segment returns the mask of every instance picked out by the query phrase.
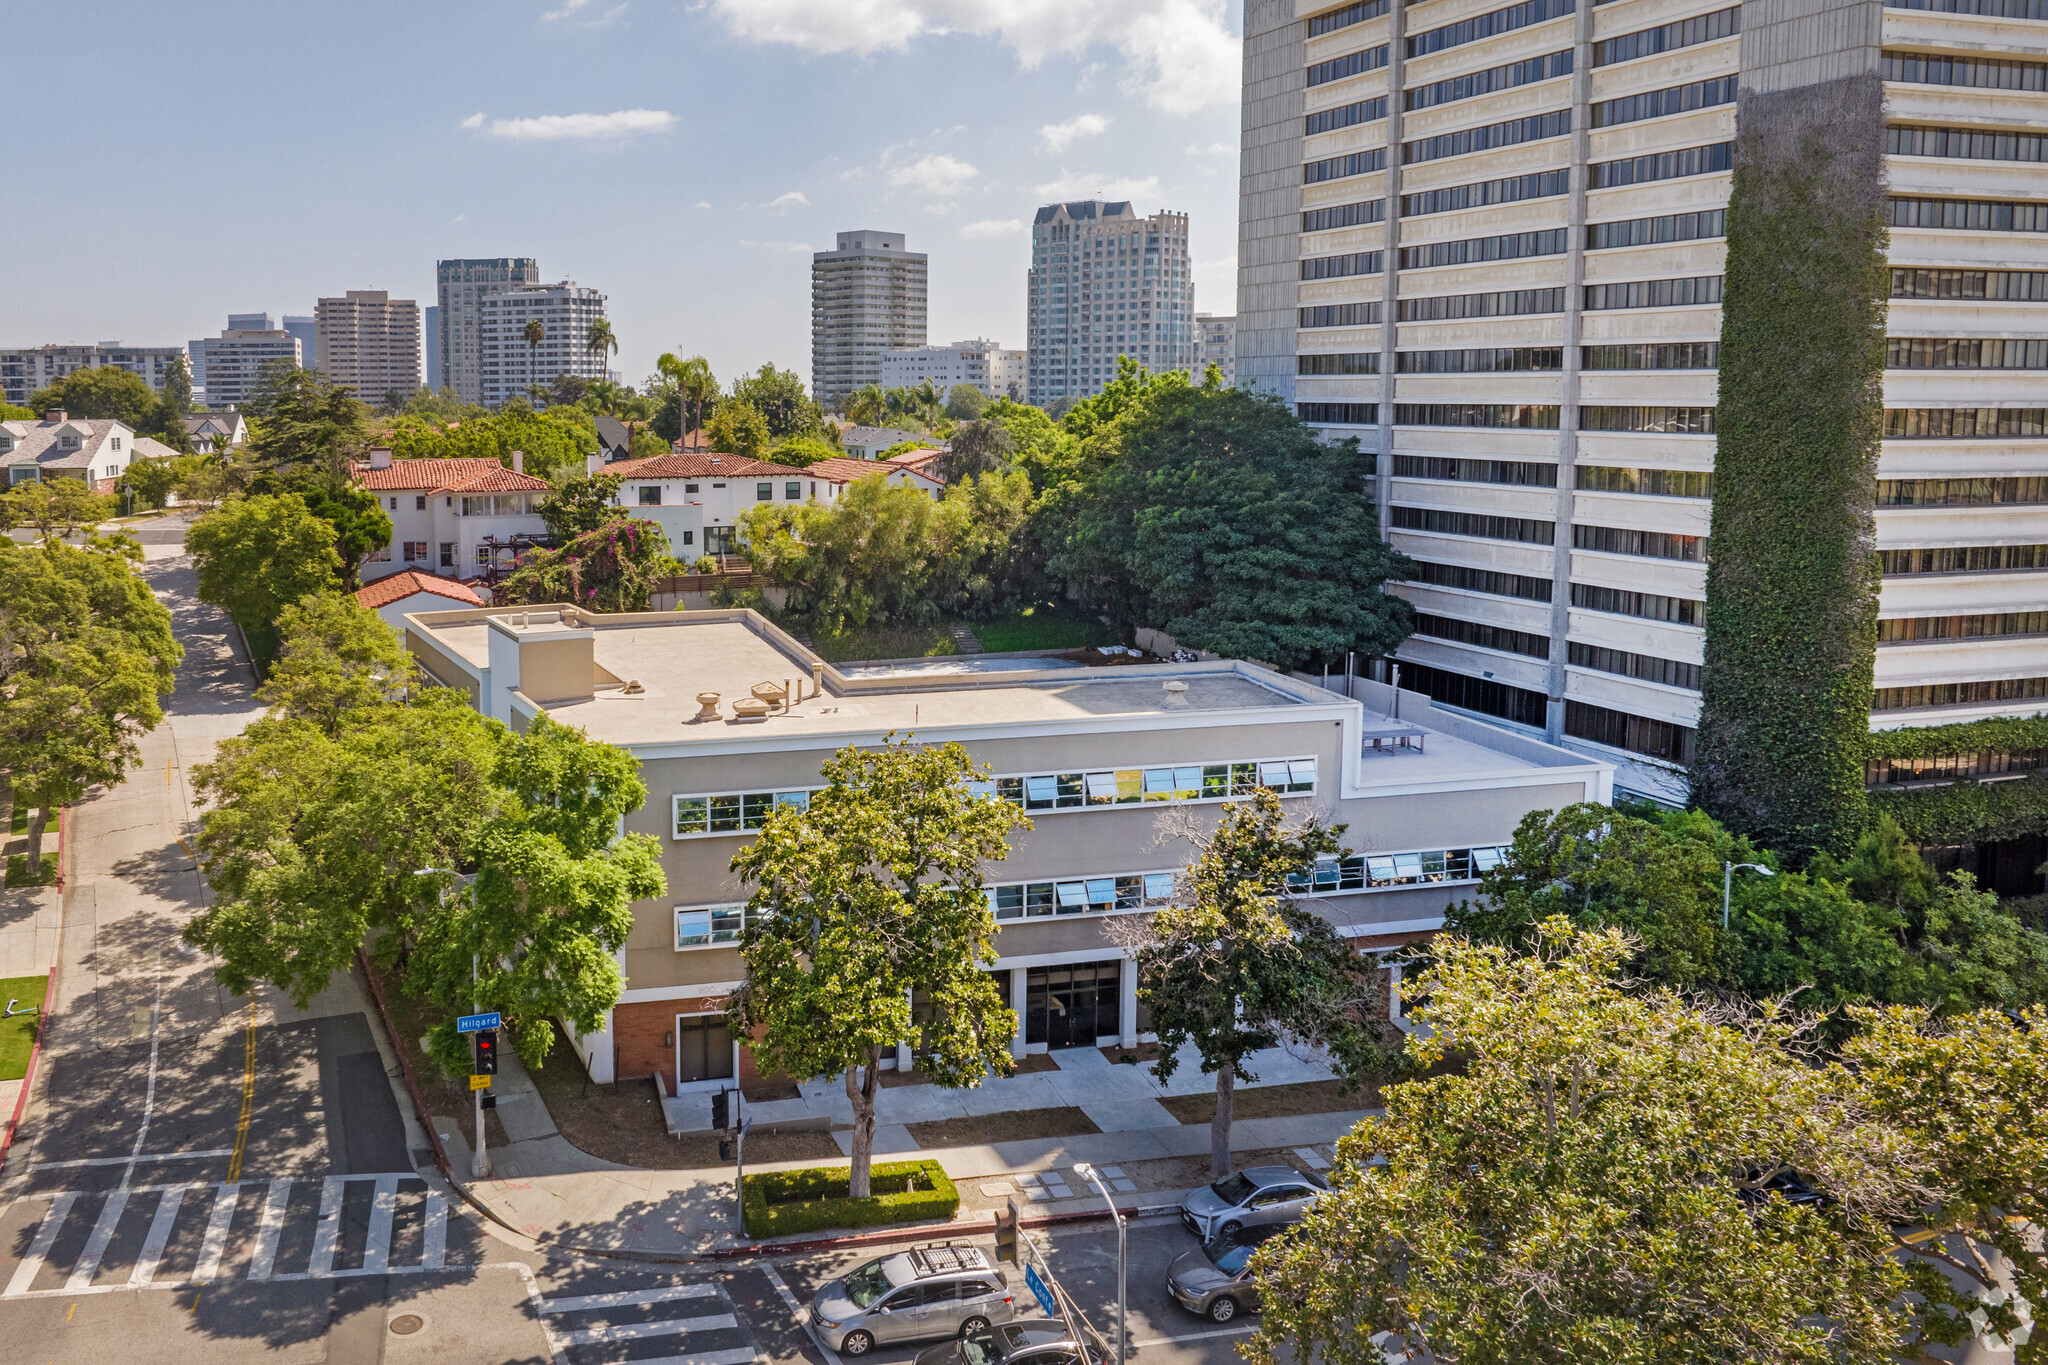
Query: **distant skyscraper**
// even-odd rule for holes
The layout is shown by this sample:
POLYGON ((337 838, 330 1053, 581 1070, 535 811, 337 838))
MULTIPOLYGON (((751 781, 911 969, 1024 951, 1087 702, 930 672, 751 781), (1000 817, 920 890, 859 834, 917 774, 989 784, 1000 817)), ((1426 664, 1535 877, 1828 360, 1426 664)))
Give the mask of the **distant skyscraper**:
POLYGON ((79 369, 106 366, 124 368, 144 379, 160 394, 173 358, 184 352, 182 347, 130 347, 116 340, 91 344, 52 344, 35 347, 0 349, 0 401, 23 406, 30 394, 79 369))
POLYGON ((352 388, 359 399, 375 405, 392 393, 408 398, 421 387, 419 306, 413 300, 394 300, 382 290, 349 290, 342 298, 322 298, 316 305, 322 371, 336 384, 352 388))
POLYGON ((491 293, 480 299, 478 331, 482 404, 493 409, 533 386, 545 389, 564 374, 588 380, 605 378, 610 354, 588 349, 589 325, 605 316, 606 296, 596 290, 565 281, 557 284, 491 293), (530 346, 523 333, 528 320, 540 320, 545 334, 538 346, 530 346))
POLYGON ((440 330, 439 320, 441 311, 438 306, 430 305, 423 310, 423 326, 425 378, 427 388, 437 393, 442 385, 440 330))
POLYGON ((873 229, 838 233, 836 250, 814 253, 812 272, 813 343, 811 375, 813 398, 830 404, 866 385, 880 382, 882 351, 925 346, 928 273, 926 255, 906 251, 904 234, 873 229))
POLYGON ((482 301, 495 293, 539 284, 540 278, 536 258, 447 259, 437 263, 439 336, 428 341, 440 349, 438 369, 442 385, 452 387, 464 402, 484 403, 480 338, 482 301))
POLYGON ((281 320, 281 328, 299 340, 301 349, 301 363, 305 369, 325 369, 325 353, 318 343, 318 328, 316 316, 285 315, 281 320))
POLYGON ((230 326, 215 337, 192 342, 192 369, 205 375, 205 401, 215 410, 245 403, 265 363, 283 359, 304 365, 299 339, 275 326, 235 326, 234 323, 271 323, 267 314, 230 314, 230 326))
POLYGON ((1040 207, 1032 228, 1032 265, 1028 275, 1029 401, 1035 404, 1091 395, 1116 374, 1119 357, 1130 356, 1154 372, 1192 369, 1196 356, 1186 215, 1164 211, 1141 219, 1128 201, 1081 201, 1040 207))
POLYGON ((1226 386, 1234 386, 1236 364, 1235 345, 1236 317, 1197 313, 1195 317, 1198 351, 1196 369, 1198 373, 1205 373, 1208 365, 1214 363, 1219 367, 1226 386))

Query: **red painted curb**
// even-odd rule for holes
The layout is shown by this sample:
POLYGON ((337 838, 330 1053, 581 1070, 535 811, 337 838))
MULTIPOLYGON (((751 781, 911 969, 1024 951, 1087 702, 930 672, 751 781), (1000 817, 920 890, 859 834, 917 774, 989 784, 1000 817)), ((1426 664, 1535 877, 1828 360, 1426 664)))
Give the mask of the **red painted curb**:
MULTIPOLYGON (((759 1243, 704 1252, 699 1260, 718 1260, 800 1253, 911 1241, 923 1241, 971 1229, 967 1235, 978 1235, 982 1228, 971 1221, 964 1224, 958 1221, 948 1225, 887 1229, 869 1233, 799 1242, 759 1243)), ((1018 1221, 1021 1227, 1037 1228, 1108 1219, 1109 1211, 1105 1209, 1023 1217, 1018 1221)), ((1127 1219, 1139 1216, 1139 1208, 1129 1207, 1116 1210, 1127 1219)), ((993 1231, 996 1215, 992 1214, 988 1230, 993 1231)))
POLYGON ((0 1170, 4 1170, 5 1162, 30 1095, 50 1017, 50 1008, 58 978, 63 932, 61 899, 64 880, 65 851, 69 847, 63 837, 65 808, 60 807, 58 818, 60 844, 58 889, 60 914, 57 949, 47 976, 45 999, 39 1012, 36 1037, 13 1112, 8 1121, 4 1134, 0 1134, 0 1170))

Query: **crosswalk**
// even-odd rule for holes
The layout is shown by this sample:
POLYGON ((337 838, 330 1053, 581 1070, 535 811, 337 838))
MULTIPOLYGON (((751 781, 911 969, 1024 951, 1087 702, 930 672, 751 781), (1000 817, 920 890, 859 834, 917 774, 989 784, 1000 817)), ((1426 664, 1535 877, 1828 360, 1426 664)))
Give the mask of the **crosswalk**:
POLYGON ((602 1361, 621 1361, 628 1365, 752 1365, 758 1353, 721 1285, 715 1282, 688 1282, 638 1289, 540 1298, 535 1305, 555 1360, 566 1365, 597 1365, 602 1361), (659 1355, 640 1354, 644 1350, 669 1351, 659 1355))
POLYGON ((27 1195, 18 1204, 48 1201, 0 1300, 201 1285, 228 1280, 270 1282, 471 1270, 474 1254, 450 1254, 447 1197, 410 1172, 222 1183, 195 1182, 27 1195))

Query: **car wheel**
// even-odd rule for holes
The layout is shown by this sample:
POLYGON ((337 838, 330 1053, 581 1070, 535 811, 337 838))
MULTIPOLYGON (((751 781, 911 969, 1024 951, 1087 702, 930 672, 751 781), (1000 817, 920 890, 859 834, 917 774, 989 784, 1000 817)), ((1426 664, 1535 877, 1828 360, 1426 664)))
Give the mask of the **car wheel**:
POLYGON ((1230 1321, 1237 1315, 1238 1307, 1235 1299, 1227 1295, 1222 1295, 1211 1302, 1206 1314, 1215 1322, 1221 1323, 1230 1321))
POLYGON ((963 1339, 976 1334, 988 1331, 991 1325, 988 1319, 982 1316, 970 1316, 961 1323, 959 1330, 959 1336, 963 1339))
POLYGON ((1242 1230, 1242 1223, 1237 1221, 1229 1221, 1216 1228, 1213 1235, 1217 1237, 1231 1237, 1242 1230))
POLYGON ((871 1334, 863 1330, 857 1330, 847 1334, 840 1347, 840 1354, 848 1356, 861 1356, 866 1354, 874 1347, 874 1340, 871 1334))

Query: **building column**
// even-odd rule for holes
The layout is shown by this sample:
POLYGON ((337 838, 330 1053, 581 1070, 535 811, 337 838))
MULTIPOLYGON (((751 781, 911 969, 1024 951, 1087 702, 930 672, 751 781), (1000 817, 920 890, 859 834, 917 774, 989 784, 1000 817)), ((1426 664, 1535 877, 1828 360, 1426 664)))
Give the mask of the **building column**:
MULTIPOLYGON (((896 1051, 896 1068, 899 1074, 911 1071, 913 1064, 913 1044, 909 1038, 898 1043, 896 1051)), ((906 990, 906 1005, 912 1005, 912 993, 906 990)))
POLYGON ((1018 967, 1010 969, 1010 1006, 1015 1014, 1017 1022, 1011 1045, 1012 1058, 1022 1059, 1026 1054, 1027 968, 1018 967))
POLYGON ((1119 988, 1120 1046, 1133 1049, 1138 1045, 1137 1006, 1138 967, 1134 955, 1127 955, 1121 960, 1119 988))

